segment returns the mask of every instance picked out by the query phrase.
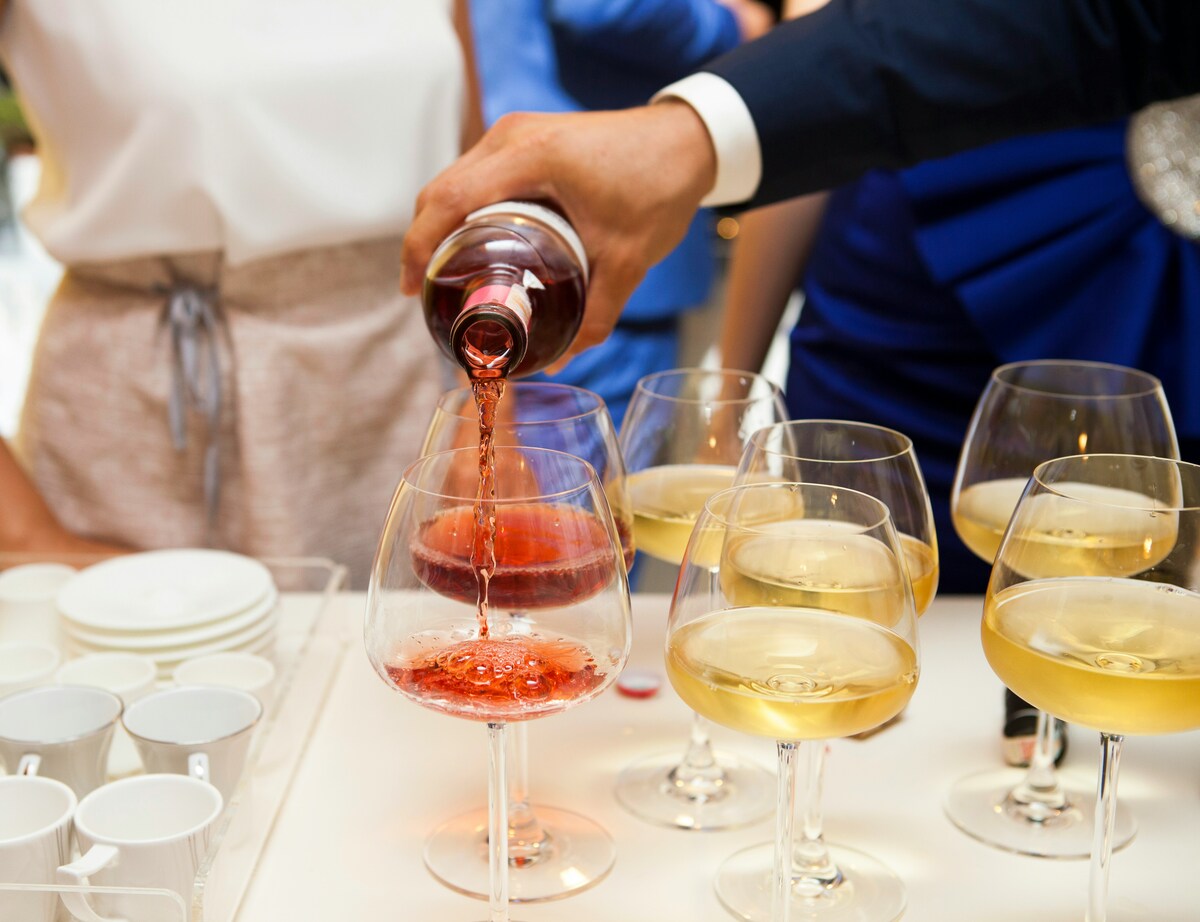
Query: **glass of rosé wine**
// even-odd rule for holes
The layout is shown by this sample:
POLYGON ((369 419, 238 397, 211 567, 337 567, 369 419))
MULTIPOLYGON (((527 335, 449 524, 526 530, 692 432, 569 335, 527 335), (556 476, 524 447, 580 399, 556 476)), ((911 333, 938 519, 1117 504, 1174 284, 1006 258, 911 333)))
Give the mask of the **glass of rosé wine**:
POLYGON ((383 681, 415 702, 438 712, 486 724, 489 743, 488 890, 489 922, 507 922, 509 901, 508 788, 506 774, 506 727, 511 723, 557 714, 598 695, 616 679, 628 656, 631 633, 629 590, 621 545, 604 492, 592 466, 573 455, 544 449, 497 445, 485 463, 475 447, 426 455, 407 469, 393 499, 370 578, 364 634, 367 656, 383 681))
MULTIPOLYGON (((556 899, 589 888, 604 878, 616 862, 616 846, 610 834, 592 819, 575 811, 531 801, 529 790, 528 724, 522 721, 509 727, 509 901, 523 903, 556 899)), ((614 423, 602 398, 590 390, 553 382, 509 381, 499 401, 493 431, 493 444, 553 449, 582 458, 594 467, 612 510, 626 566, 633 563, 632 512, 625 490, 625 470, 614 423)), ((488 885, 486 806, 449 818, 432 832, 425 843, 424 857, 427 868, 440 882, 457 891, 485 899, 488 885)), ((479 444, 479 412, 472 387, 466 386, 444 392, 432 414, 421 455, 479 444)), ((513 610, 510 617, 525 618, 524 610, 513 610)))

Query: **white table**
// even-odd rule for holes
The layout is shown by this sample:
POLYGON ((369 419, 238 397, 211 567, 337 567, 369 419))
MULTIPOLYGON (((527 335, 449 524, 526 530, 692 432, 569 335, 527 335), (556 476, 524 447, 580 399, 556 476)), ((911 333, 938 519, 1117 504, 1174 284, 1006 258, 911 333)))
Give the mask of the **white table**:
MULTIPOLYGON (((375 676, 357 640, 352 640, 237 918, 238 922, 467 921, 487 918, 486 905, 444 889, 425 871, 421 857, 423 837, 441 821, 485 802, 486 739, 482 726, 436 714, 402 699, 375 676)), ((1005 922, 1025 918, 1043 922, 1079 922, 1083 917, 1088 862, 1035 859, 1003 853, 968 838, 945 819, 940 802, 952 780, 1000 764, 1001 685, 988 668, 978 641, 979 598, 939 598, 922 620, 922 674, 917 692, 902 722, 866 742, 835 741, 828 763, 825 797, 826 837, 833 842, 851 844, 885 861, 905 879, 910 897, 905 922, 1005 922)), ((604 824, 620 850, 614 871, 597 887, 557 903, 513 907, 514 920, 592 922, 719 922, 730 919, 713 894, 712 878, 720 862, 736 849, 771 838, 770 821, 737 832, 693 833, 648 825, 626 813, 613 797, 613 779, 620 769, 641 756, 684 746, 690 715, 666 682, 656 699, 634 700, 611 691, 574 711, 531 724, 531 788, 535 801, 576 809, 604 824)), ((1120 798, 1135 811, 1139 836, 1114 858, 1110 889, 1111 921, 1196 922, 1200 917, 1200 733, 1127 740, 1120 782, 1120 798)), ((635 597, 635 638, 630 664, 662 671, 662 642, 668 599, 657 595, 635 597)), ((1099 744, 1093 733, 1074 729, 1065 770, 1093 785, 1099 744)), ((718 745, 774 764, 773 744, 715 728, 718 745)), ((361 595, 339 596, 348 631, 358 633, 364 603, 361 595)))

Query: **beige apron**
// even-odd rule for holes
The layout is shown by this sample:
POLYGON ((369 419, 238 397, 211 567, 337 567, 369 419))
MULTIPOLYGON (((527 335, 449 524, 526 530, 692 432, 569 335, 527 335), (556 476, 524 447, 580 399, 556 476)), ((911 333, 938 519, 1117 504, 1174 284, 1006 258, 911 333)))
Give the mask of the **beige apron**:
POLYGON ((44 320, 18 439, 19 452, 56 515, 74 533, 140 548, 214 546, 257 556, 327 556, 349 566, 353 585, 363 587, 392 493, 405 467, 416 457, 430 413, 447 380, 447 367, 426 329, 418 302, 398 294, 398 238, 290 254, 230 268, 213 253, 74 267, 68 272, 44 320))

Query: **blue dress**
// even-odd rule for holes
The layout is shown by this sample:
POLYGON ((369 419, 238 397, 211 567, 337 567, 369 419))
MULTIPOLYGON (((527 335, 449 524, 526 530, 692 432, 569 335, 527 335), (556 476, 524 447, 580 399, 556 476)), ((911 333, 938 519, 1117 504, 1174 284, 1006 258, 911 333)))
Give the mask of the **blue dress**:
POLYGON ((890 426, 912 437, 932 498, 942 565, 940 587, 944 592, 983 592, 989 570, 960 543, 949 519, 949 496, 959 452, 976 402, 997 364, 1037 358, 1070 358, 1112 362, 1146 370, 1162 379, 1185 459, 1200 462, 1200 247, 1167 229, 1139 200, 1126 172, 1124 122, 1015 139, 898 172, 874 172, 833 194, 803 284, 807 300, 791 336, 791 365, 785 394, 793 418, 848 418, 890 426))

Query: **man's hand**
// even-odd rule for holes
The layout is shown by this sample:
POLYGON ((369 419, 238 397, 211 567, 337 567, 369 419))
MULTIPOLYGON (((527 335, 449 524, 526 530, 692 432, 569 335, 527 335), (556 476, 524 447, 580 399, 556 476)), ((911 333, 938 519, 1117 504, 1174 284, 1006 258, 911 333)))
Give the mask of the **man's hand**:
POLYGON ((433 250, 471 211, 491 203, 511 199, 540 199, 552 201, 565 213, 583 240, 590 262, 588 301, 583 324, 569 355, 606 339, 628 298, 647 270, 680 242, 700 202, 715 181, 715 156, 705 126, 691 108, 682 102, 668 101, 625 111, 544 115, 518 114, 504 117, 469 151, 426 186, 417 200, 415 217, 405 238, 402 255, 401 286, 406 293, 417 294, 433 250))

